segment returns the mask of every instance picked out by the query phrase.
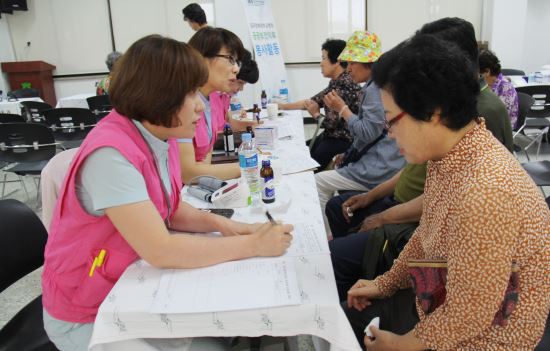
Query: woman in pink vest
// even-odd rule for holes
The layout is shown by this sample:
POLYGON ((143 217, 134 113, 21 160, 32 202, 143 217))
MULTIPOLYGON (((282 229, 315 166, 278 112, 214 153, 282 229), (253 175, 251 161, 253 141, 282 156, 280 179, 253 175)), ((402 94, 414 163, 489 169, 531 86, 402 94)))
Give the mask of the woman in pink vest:
POLYGON ((195 33, 188 44, 197 50, 205 59, 208 69, 208 81, 199 88, 199 97, 206 106, 197 124, 194 139, 181 138, 178 140, 180 149, 181 159, 182 179, 184 183, 197 176, 206 175, 214 176, 220 179, 228 179, 240 177, 240 171, 238 163, 213 165, 210 163, 212 150, 218 133, 223 130, 228 103, 229 96, 225 99, 220 97, 220 93, 231 93, 231 83, 236 82, 236 76, 239 71, 244 50, 241 40, 234 33, 222 28, 207 27, 195 33))
MULTIPOLYGON (((114 109, 89 134, 75 156, 60 191, 50 228, 42 280, 45 331, 60 350, 87 350, 98 308, 126 268, 140 257, 157 268, 194 268, 255 256, 280 256, 290 244, 291 225, 245 224, 195 209, 180 201, 181 178, 179 150, 176 138, 192 138, 203 106, 196 90, 206 82, 208 70, 200 54, 186 44, 156 35, 151 35, 137 41, 126 52, 113 73, 110 96, 114 109), (181 234, 170 235, 168 229, 189 232, 220 232, 223 236, 214 238, 181 234)), ((218 339, 200 338, 194 340, 192 350, 212 350, 225 349, 218 339)), ((162 340, 141 340, 163 350, 162 340)))

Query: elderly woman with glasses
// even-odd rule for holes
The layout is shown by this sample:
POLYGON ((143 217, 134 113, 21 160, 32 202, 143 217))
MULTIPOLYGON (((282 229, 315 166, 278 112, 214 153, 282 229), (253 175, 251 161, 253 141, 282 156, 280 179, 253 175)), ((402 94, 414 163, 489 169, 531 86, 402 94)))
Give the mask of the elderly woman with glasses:
POLYGON ((389 136, 396 141, 400 151, 410 163, 428 162, 422 217, 418 228, 389 271, 372 281, 360 280, 349 290, 345 310, 357 336, 369 350, 533 350, 542 335, 550 301, 550 212, 536 186, 513 156, 485 127, 484 119, 477 116, 476 104, 479 88, 475 63, 471 62, 458 47, 433 35, 419 34, 384 54, 373 71, 374 82, 380 86, 389 136), (371 319, 380 316, 380 327, 369 327, 373 336, 365 336, 363 331, 371 319))
POLYGON ((218 132, 222 131, 225 123, 226 106, 228 106, 229 95, 219 93, 231 93, 241 65, 241 60, 244 55, 245 50, 240 39, 234 33, 222 28, 206 27, 197 32, 189 41, 189 45, 195 49, 205 58, 209 70, 208 81, 199 90, 199 95, 205 107, 196 129, 193 139, 179 139, 182 176, 183 183, 187 183, 194 177, 204 175, 214 176, 222 180, 240 177, 240 167, 236 163, 211 165, 211 154, 218 132))

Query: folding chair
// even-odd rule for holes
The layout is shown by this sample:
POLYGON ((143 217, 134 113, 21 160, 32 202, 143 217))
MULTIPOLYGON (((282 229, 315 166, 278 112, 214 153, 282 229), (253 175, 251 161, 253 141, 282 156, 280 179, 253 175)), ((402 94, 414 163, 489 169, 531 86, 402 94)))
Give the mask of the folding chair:
MULTIPOLYGON (((527 146, 529 147, 535 144, 534 141, 537 141, 539 151, 542 138, 537 137, 546 135, 547 142, 548 140, 548 132, 550 125, 550 121, 546 118, 550 117, 550 85, 530 85, 516 88, 520 100, 520 104, 528 99, 523 94, 529 95, 532 99, 532 103, 529 110, 527 110, 523 124, 520 125, 519 117, 516 126, 518 127, 514 137, 520 133, 524 134, 526 137, 531 138, 531 143, 527 146)), ((520 113, 522 108, 520 107, 520 113)))
POLYGON ((33 101, 23 101, 19 104, 22 105, 22 115, 26 117, 27 121, 30 122, 41 123, 45 121, 45 118, 42 111, 48 110, 54 108, 47 103, 43 102, 33 101))
POLYGON ((25 123, 26 121, 24 117, 20 115, 16 114, 0 113, 0 124, 3 123, 25 123))
POLYGON ((111 111, 112 107, 109 99, 109 95, 97 95, 99 96, 94 96, 87 98, 89 108, 96 117, 98 121, 107 115, 111 111))
MULTIPOLYGON (((1 198, 4 197, 8 173, 14 173, 18 175, 19 181, 30 201, 30 196, 23 179, 25 175, 39 176, 42 170, 50 159, 55 155, 57 143, 55 141, 52 133, 47 127, 38 124, 20 123, 7 123, 5 124, 0 124, 0 162, 5 164, 2 170, 4 174, 1 198)), ((35 183, 37 188, 37 200, 39 195, 40 179, 38 176, 38 182, 35 183)))
MULTIPOLYGON (((7 248, 0 256, 0 293, 21 278, 43 265, 44 259, 44 251, 47 239, 47 232, 37 215, 26 205, 14 199, 0 200, 0 245, 0 247, 7 248)), ((0 331, 0 350, 35 351, 56 351, 57 349, 49 339, 43 327, 43 317, 42 296, 40 295, 18 312, 0 331)))
POLYGON ((56 108, 49 110, 43 111, 45 118, 45 125, 47 125, 53 133, 56 141, 61 142, 61 148, 64 150, 72 148, 79 147, 83 140, 91 129, 96 125, 97 120, 96 118, 89 109, 77 108, 56 108))

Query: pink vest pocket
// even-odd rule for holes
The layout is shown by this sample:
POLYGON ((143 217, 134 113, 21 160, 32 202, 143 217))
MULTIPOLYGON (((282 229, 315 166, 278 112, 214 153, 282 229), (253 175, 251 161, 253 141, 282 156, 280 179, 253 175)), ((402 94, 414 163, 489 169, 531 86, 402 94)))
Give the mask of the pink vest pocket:
POLYGON ((111 249, 106 249, 106 253, 104 261, 101 266, 96 266, 92 276, 89 275, 94 259, 99 253, 101 249, 95 249, 89 256, 83 278, 77 288, 73 296, 72 303, 78 306, 89 308, 98 308, 103 301, 107 296, 126 268, 138 258, 135 254, 122 253, 111 249))

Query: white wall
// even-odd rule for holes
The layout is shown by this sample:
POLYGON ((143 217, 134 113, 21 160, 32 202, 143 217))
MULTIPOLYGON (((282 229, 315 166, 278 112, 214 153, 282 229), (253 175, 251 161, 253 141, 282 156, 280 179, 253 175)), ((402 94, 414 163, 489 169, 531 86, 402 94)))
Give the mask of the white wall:
MULTIPOLYGON (((488 7, 489 15, 492 19, 492 25, 490 31, 490 37, 487 38, 489 42, 489 48, 498 56, 503 68, 515 68, 519 69, 523 68, 524 46, 524 32, 525 30, 528 1, 526 0, 497 0, 493 2, 492 7, 488 7)), ((532 55, 538 55, 534 51, 532 55)))
MULTIPOLYGON (((0 62, 8 62, 15 61, 15 55, 11 39, 11 33, 6 19, 4 14, 4 17, 0 19, 0 62)), ((9 91, 9 84, 7 78, 7 74, 3 73, 0 76, 0 90, 2 90, 4 95, 9 91)))
POLYGON ((546 0, 528 0, 526 16, 525 29, 523 38, 523 56, 522 67, 529 72, 540 70, 543 65, 550 64, 550 1, 546 0))

